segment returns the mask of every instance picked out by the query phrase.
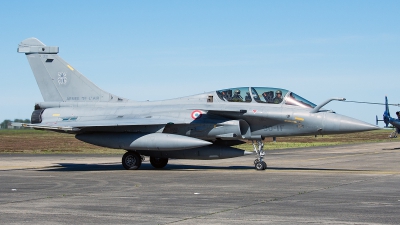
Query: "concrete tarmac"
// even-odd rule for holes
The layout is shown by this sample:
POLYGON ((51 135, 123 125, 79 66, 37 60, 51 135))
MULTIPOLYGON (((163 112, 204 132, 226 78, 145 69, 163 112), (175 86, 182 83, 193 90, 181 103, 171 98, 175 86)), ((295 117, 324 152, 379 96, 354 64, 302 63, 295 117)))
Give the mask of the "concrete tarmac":
POLYGON ((28 155, 22 154, 0 155, 0 224, 302 224, 306 223, 323 224, 400 224, 400 142, 383 143, 268 151, 266 157, 269 169, 265 171, 256 171, 252 165, 255 156, 247 156, 229 159, 204 161, 196 160, 171 160, 163 170, 154 169, 146 159, 139 171, 125 171, 120 164, 122 156, 77 155, 28 155))

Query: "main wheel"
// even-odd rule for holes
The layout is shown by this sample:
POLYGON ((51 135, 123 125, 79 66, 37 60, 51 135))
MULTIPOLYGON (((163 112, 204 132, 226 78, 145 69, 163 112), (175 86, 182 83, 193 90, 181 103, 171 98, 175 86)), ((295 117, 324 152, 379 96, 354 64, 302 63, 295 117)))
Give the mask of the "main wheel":
POLYGON ((122 164, 125 169, 130 170, 136 170, 140 168, 142 161, 140 154, 136 153, 138 152, 131 151, 129 151, 125 153, 122 158, 122 164))
POLYGON ((168 158, 152 157, 150 157, 150 162, 153 167, 158 168, 162 168, 166 166, 168 162, 168 158))
POLYGON ((256 170, 260 170, 259 171, 261 170, 265 170, 264 164, 261 162, 259 162, 256 164, 255 165, 256 170))

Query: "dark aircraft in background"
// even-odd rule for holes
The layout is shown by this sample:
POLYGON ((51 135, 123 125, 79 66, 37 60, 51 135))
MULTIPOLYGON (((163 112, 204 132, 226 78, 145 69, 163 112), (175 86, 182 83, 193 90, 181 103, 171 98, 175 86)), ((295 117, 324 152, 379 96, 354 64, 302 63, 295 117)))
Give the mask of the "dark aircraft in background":
MULTIPOLYGON (((376 125, 378 125, 378 121, 383 121, 385 124, 386 129, 390 123, 394 128, 397 128, 388 136, 391 138, 397 138, 397 134, 399 133, 400 129, 400 120, 395 118, 392 118, 390 115, 389 106, 387 96, 385 96, 385 110, 383 114, 383 120, 378 120, 378 116, 376 116, 376 125)), ((396 114, 400 113, 400 112, 396 112, 396 114)))
MULTIPOLYGON (((267 166, 264 160, 263 140, 267 137, 276 137, 306 135, 340 134, 380 129, 376 126, 321 108, 333 100, 343 101, 343 98, 331 98, 317 105, 291 91, 280 88, 264 87, 246 87, 228 88, 190 96, 167 100, 138 102, 117 96, 100 89, 58 55, 58 47, 47 46, 35 38, 28 38, 19 44, 17 51, 26 55, 44 100, 35 104, 35 109, 32 114, 30 124, 22 124, 22 126, 73 134, 79 140, 99 146, 127 150, 122 159, 122 166, 127 169, 138 169, 141 165, 143 156, 149 156, 151 165, 159 169, 167 165, 169 158, 186 159, 221 159, 246 155, 244 151, 233 147, 247 141, 252 141, 257 158, 254 162, 256 170, 265 170, 267 166)), ((140 85, 140 77, 133 86, 140 85)), ((116 75, 110 74, 110 78, 116 75)))

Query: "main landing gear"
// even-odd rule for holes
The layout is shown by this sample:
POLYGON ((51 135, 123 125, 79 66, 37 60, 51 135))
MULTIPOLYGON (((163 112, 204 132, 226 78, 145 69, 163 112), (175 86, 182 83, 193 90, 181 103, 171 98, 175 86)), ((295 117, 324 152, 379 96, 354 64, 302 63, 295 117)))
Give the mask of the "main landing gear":
POLYGON ((128 151, 123 155, 122 160, 122 164, 125 169, 130 170, 135 170, 139 169, 142 163, 142 158, 140 154, 134 151, 128 151))
POLYGON ((252 141, 253 147, 257 155, 257 159, 254 160, 255 169, 260 171, 263 170, 267 169, 267 165, 265 161, 263 161, 263 159, 265 155, 265 151, 263 149, 264 145, 262 141, 263 140, 257 140, 255 144, 253 139, 252 141))
MULTIPOLYGON (((139 169, 141 165, 145 158, 135 151, 128 151, 123 155, 122 160, 122 164, 125 169, 130 170, 135 170, 139 169)), ((150 157, 150 162, 153 167, 158 168, 158 169, 163 168, 167 165, 168 161, 168 158, 152 157, 150 157)))
POLYGON ((167 165, 168 161, 168 158, 152 157, 150 157, 150 162, 153 167, 158 168, 158 169, 163 168, 167 165))

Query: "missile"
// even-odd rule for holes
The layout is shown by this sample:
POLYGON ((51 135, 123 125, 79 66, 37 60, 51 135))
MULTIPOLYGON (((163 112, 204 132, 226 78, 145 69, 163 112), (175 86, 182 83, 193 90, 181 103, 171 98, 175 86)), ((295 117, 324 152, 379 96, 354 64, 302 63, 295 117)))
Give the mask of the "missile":
POLYGON ((156 150, 160 151, 179 150, 195 148, 202 147, 213 143, 202 140, 190 137, 173 134, 163 133, 84 133, 82 134, 77 134, 75 137, 81 141, 99 146, 111 148, 131 150, 156 150))

